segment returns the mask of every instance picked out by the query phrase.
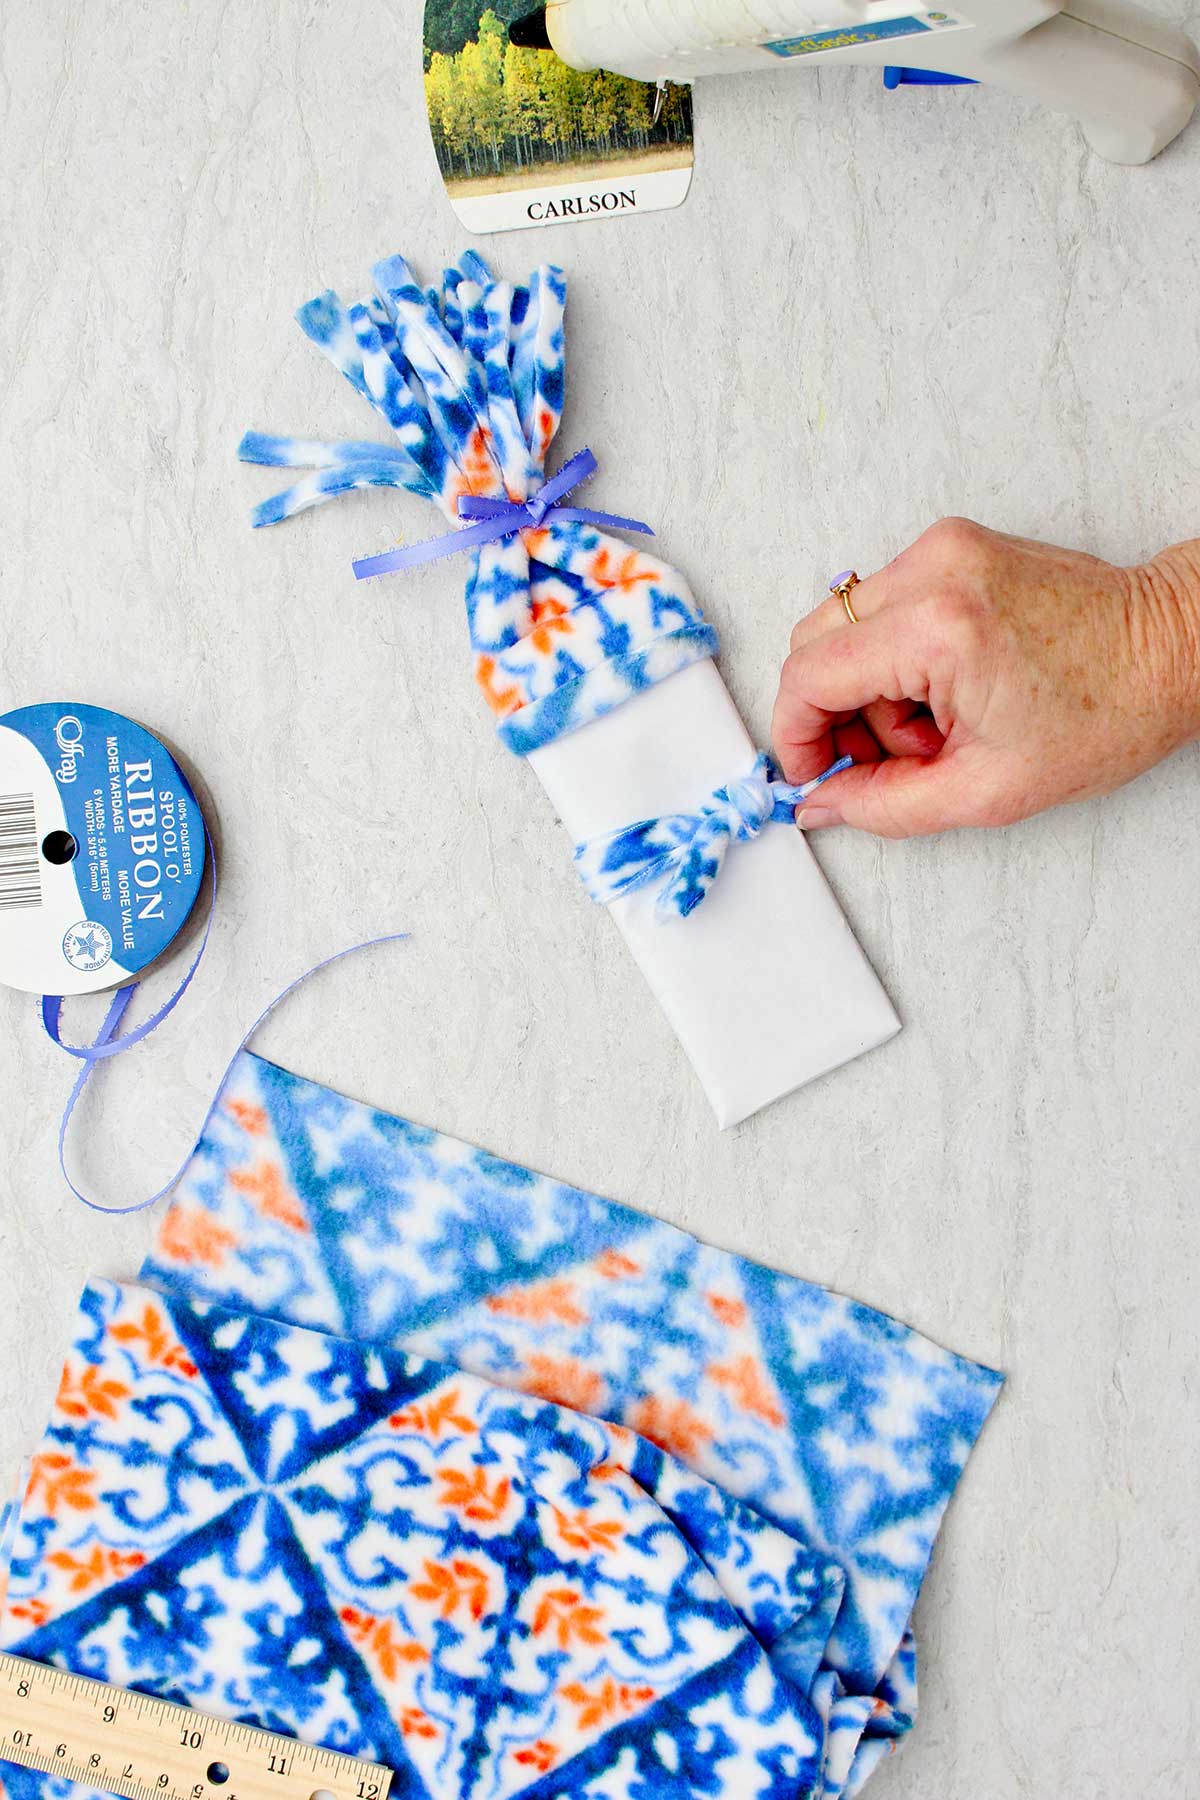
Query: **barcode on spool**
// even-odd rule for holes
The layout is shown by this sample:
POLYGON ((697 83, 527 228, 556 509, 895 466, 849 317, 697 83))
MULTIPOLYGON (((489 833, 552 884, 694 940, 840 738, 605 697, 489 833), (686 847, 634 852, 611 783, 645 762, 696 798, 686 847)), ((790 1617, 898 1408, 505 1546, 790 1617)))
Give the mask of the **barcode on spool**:
POLYGON ((0 795, 0 910, 35 907, 41 906, 40 876, 34 803, 32 794, 0 795))

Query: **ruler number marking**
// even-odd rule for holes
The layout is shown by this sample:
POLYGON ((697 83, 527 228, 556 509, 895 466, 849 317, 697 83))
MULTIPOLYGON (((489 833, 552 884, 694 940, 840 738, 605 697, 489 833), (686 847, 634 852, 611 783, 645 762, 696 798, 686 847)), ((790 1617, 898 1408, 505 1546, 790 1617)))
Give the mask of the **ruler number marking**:
MULTIPOLYGON (((310 1769, 314 1788, 324 1772, 327 1781, 345 1782, 339 1793, 356 1792, 357 1800, 385 1800, 392 1782, 392 1772, 340 1752, 301 1742, 235 1720, 212 1718, 136 1690, 127 1690, 0 1651, 0 1696, 29 1703, 32 1716, 49 1731, 67 1726, 67 1737, 38 1744, 32 1728, 0 1724, 0 1759, 126 1794, 130 1800, 218 1800, 239 1800, 230 1783, 242 1775, 246 1800, 265 1800, 267 1776, 279 1782, 279 1792, 294 1791, 310 1769), (174 1771, 136 1774, 133 1760, 123 1762, 118 1776, 116 1758, 138 1746, 131 1727, 135 1719, 149 1728, 147 1747, 153 1756, 152 1738, 156 1737, 174 1771), (226 1744, 253 1759, 239 1771, 215 1760, 208 1763, 204 1781, 194 1781, 195 1769, 185 1775, 186 1757, 177 1758, 170 1748, 199 1753, 209 1743, 226 1744), (110 1762, 103 1749, 92 1750, 85 1733, 109 1727, 110 1762)), ((333 1800, 332 1793, 322 1787, 322 1800, 333 1800)))

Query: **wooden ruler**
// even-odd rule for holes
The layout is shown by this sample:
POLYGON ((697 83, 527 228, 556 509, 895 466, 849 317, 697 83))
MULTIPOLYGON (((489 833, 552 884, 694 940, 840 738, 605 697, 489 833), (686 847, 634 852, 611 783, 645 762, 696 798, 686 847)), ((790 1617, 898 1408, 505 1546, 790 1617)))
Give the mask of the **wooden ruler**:
POLYGON ((388 1800, 393 1772, 383 1767, 273 1733, 205 1715, 182 1706, 78 1676, 38 1662, 0 1652, 0 1758, 136 1800, 388 1800))

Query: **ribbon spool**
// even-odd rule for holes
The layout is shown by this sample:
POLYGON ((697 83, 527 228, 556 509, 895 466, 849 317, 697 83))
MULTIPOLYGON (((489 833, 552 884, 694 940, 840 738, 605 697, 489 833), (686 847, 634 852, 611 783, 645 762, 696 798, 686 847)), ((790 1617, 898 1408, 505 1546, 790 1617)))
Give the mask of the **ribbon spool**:
MULTIPOLYGON (((96 1067, 142 1042, 177 1006, 198 970, 212 928, 217 892, 216 856, 196 797, 173 756, 145 727, 105 709, 78 704, 49 704, 19 709, 0 718, 0 984, 42 994, 42 1022, 49 1037, 80 1065, 58 1125, 58 1158, 64 1180, 75 1197, 93 1211, 119 1216, 152 1206, 176 1184, 195 1148, 157 1191, 124 1206, 101 1205, 77 1188, 66 1168, 66 1140, 75 1105, 96 1067), (119 1030, 142 973, 173 943, 194 908, 207 864, 212 902, 196 954, 167 999, 141 1025, 119 1030), (59 1035, 63 997, 115 988, 115 993, 91 1045, 70 1045, 59 1035)), ((359 950, 405 939, 395 932, 338 950, 297 977, 261 1011, 235 1049, 225 1074, 268 1014, 311 976, 359 950)))
POLYGON ((192 981, 207 944, 216 898, 215 858, 197 799, 173 755, 145 727, 107 709, 76 703, 49 703, 16 710, 0 718, 0 983, 42 995, 42 1022, 49 1037, 81 1065, 62 1114, 58 1137, 60 1169, 73 1194, 94 1210, 126 1212, 154 1202, 166 1189, 131 1207, 99 1208, 71 1182, 65 1165, 66 1133, 76 1104, 96 1065, 140 1043, 174 1008, 192 981), (208 863, 213 905, 195 958, 169 997, 146 1022, 121 1036, 117 1031, 145 970, 165 952, 189 920, 208 863), (62 998, 117 988, 93 1044, 67 1045, 60 1035, 62 998))
POLYGON ((28 992, 61 997, 112 989, 136 979, 165 952, 189 919, 200 891, 207 855, 205 826, 197 798, 174 757, 145 727, 104 708, 71 702, 24 707, 0 717, 0 983, 28 992))

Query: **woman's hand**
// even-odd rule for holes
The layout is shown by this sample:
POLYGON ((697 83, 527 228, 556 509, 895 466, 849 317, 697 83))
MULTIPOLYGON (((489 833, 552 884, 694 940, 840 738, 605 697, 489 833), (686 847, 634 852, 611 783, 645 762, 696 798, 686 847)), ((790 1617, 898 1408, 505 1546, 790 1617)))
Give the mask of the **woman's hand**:
POLYGON ((840 754, 853 754, 857 766, 823 784, 796 816, 804 829, 843 823, 896 838, 968 825, 1002 826, 1058 804, 1107 792, 1130 780, 1200 733, 1200 540, 1178 546, 1141 568, 1121 569, 1090 556, 992 532, 965 519, 944 519, 883 570, 854 586, 850 602, 860 623, 849 623, 839 596, 830 597, 794 628, 771 726, 776 755, 789 782, 810 780, 840 754))

